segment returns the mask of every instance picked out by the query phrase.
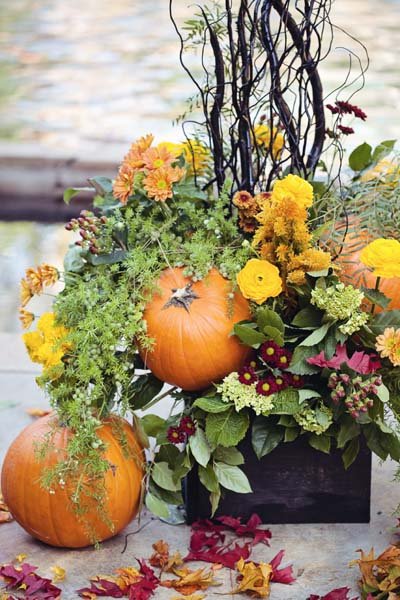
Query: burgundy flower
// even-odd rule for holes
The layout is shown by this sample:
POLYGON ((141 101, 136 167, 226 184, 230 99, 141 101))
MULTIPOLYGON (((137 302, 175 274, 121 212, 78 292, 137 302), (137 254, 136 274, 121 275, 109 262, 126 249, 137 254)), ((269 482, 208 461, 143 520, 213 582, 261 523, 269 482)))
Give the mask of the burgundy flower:
POLYGON ((281 374, 274 377, 275 385, 278 391, 285 389, 288 385, 286 380, 283 374, 281 374))
POLYGON ((288 373, 284 373, 283 376, 288 387, 298 388, 302 388, 304 385, 304 378, 299 375, 295 374, 288 373))
POLYGON ((196 429, 195 423, 194 422, 191 417, 187 416, 186 416, 181 419, 179 426, 179 431, 186 435, 188 437, 189 437, 195 433, 196 429))
POLYGON ((338 114, 339 112, 339 108, 336 106, 330 105, 332 104, 327 104, 326 107, 330 110, 332 114, 338 114))
POLYGON ((341 125, 338 125, 338 129, 345 135, 349 135, 354 133, 354 129, 353 128, 341 125))
POLYGON ((250 385, 254 383, 258 380, 258 378, 255 371, 253 367, 249 366, 245 366, 238 372, 240 384, 241 383, 245 385, 250 385))
POLYGON ((276 386, 275 379, 273 376, 269 376, 264 379, 258 381, 256 388, 257 393, 264 396, 268 396, 278 391, 278 387, 276 386))
POLYGON ((186 437, 185 433, 178 428, 176 427, 170 427, 167 432, 167 437, 168 441, 174 444, 178 444, 186 441, 186 437))
POLYGON ((279 349, 281 350, 277 353, 276 366, 282 369, 285 369, 289 367, 291 362, 292 354, 289 350, 285 349, 279 349))
POLYGON ((277 362, 279 357, 282 353, 282 348, 272 340, 263 343, 260 348, 260 355, 263 361, 268 364, 272 366, 278 366, 277 362))

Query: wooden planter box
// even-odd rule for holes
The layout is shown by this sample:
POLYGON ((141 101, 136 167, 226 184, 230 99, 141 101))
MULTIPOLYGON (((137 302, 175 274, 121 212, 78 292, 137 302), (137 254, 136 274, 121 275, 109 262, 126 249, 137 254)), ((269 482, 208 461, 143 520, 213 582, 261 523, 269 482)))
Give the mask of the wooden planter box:
MULTIPOLYGON (((371 453, 363 439, 360 439, 360 453, 351 467, 346 471, 343 466, 340 451, 334 450, 328 455, 311 448, 303 435, 293 442, 280 444, 276 449, 258 461, 248 437, 237 448, 245 455, 245 465, 241 465, 249 480, 254 493, 245 495, 227 491, 221 501, 216 515, 228 515, 248 519, 252 513, 257 513, 265 523, 365 523, 370 521, 371 453)), ((185 481, 184 492, 188 523, 210 516, 209 492, 200 483, 196 470, 194 468, 185 481)))

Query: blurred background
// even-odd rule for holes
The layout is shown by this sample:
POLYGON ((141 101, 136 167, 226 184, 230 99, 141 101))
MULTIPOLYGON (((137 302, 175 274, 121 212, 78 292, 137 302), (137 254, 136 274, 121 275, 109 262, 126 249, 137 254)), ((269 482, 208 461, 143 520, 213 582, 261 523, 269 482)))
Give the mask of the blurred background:
MULTIPOLYGON (((172 120, 183 111, 186 98, 194 92, 191 82, 181 68, 178 59, 179 44, 173 27, 169 20, 167 0, 14 0, 0 0, 0 216, 0 314, 0 332, 18 331, 18 284, 26 267, 45 261, 60 266, 70 237, 61 224, 39 223, 35 219, 54 221, 54 212, 47 212, 46 198, 40 195, 44 180, 54 190, 81 183, 84 176, 107 174, 115 168, 131 142, 140 135, 153 131, 159 141, 181 139, 180 126, 173 126, 172 120), (34 195, 36 205, 24 204, 24 189, 27 197, 34 195)), ((400 0, 335 0, 331 17, 336 26, 334 47, 322 70, 325 93, 332 91, 343 82, 349 67, 349 54, 344 47, 357 52, 365 63, 364 51, 343 33, 342 27, 369 48, 370 64, 364 87, 352 101, 362 107, 369 116, 365 124, 358 120, 355 135, 348 139, 349 149, 366 140, 373 144, 385 139, 400 138, 400 70, 398 64, 398 49, 400 45, 400 0)), ((175 0, 175 15, 180 22, 194 13, 187 0, 175 0)), ((359 66, 353 56, 355 75, 359 66)))

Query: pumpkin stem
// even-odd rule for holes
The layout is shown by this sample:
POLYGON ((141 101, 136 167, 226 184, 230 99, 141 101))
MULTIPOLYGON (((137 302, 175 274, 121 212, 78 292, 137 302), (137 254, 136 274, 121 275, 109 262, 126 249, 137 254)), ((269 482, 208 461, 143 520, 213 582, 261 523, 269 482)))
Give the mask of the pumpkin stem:
POLYGON ((172 294, 170 298, 164 306, 163 310, 172 306, 184 308, 188 313, 190 306, 195 299, 199 299, 199 296, 196 295, 192 288, 193 284, 189 283, 183 288, 176 288, 171 290, 172 294))

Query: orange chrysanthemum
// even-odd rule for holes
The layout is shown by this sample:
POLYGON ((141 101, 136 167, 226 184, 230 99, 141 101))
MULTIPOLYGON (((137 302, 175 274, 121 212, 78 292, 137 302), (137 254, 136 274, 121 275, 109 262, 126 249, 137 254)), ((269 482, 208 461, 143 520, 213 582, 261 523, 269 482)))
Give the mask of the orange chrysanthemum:
POLYGON ((22 307, 25 307, 31 299, 33 297, 33 293, 27 279, 21 279, 20 288, 20 298, 22 307))
POLYGON ((42 277, 39 270, 32 268, 28 268, 25 273, 27 282, 32 293, 33 294, 39 294, 43 291, 43 286, 42 277))
POLYGON ((144 163, 143 155, 150 147, 154 139, 154 135, 149 134, 139 139, 131 145, 130 149, 126 156, 125 156, 123 164, 128 166, 135 171, 138 170, 143 169, 144 163))
POLYGON ((400 365, 400 329, 395 330, 392 326, 391 328, 386 328, 383 333, 376 338, 376 350, 380 353, 381 357, 389 359, 395 367, 400 365))
POLYGON ((176 161, 176 157, 171 153, 163 146, 159 146, 155 148, 150 148, 143 153, 144 168, 151 170, 159 169, 163 167, 170 167, 172 163, 176 161))
POLYGON ((239 191, 234 194, 232 201, 234 205, 240 209, 245 209, 253 205, 254 201, 253 197, 249 192, 245 191, 239 191))
POLYGON ((122 204, 125 204, 132 193, 134 189, 134 183, 135 171, 132 167, 125 163, 120 167, 117 178, 116 176, 113 186, 113 194, 115 198, 119 199, 122 204))
POLYGON ((48 286, 54 285, 58 281, 59 277, 59 273, 57 269, 53 266, 44 263, 38 267, 38 271, 40 275, 43 285, 48 286))
POLYGON ((33 313, 28 311, 23 308, 19 308, 19 319, 21 322, 23 329, 28 329, 33 322, 35 318, 34 314, 33 313))
POLYGON ((173 168, 169 167, 163 167, 149 172, 143 183, 146 191, 149 197, 157 201, 165 201, 173 196, 173 192, 172 185, 180 180, 184 176, 185 170, 177 167, 173 168))

